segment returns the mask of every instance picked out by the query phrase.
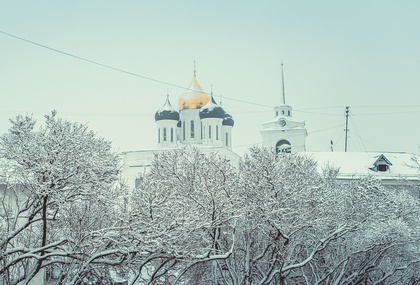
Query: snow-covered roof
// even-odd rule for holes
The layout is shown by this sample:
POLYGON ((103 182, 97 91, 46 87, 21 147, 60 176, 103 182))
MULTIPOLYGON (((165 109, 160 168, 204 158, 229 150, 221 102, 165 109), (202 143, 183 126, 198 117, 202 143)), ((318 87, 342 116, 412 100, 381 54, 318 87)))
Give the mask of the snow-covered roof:
POLYGON ((312 158, 318 163, 318 167, 320 171, 327 166, 339 168, 339 178, 346 179, 350 179, 368 175, 372 175, 381 179, 398 179, 419 180, 420 172, 413 159, 419 158, 417 155, 408 153, 392 152, 305 152, 304 154, 312 158), (387 167, 380 168, 382 169, 377 168, 380 163, 387 167))
POLYGON ((217 150, 221 149, 225 150, 225 149, 237 155, 235 152, 228 148, 224 146, 205 145, 201 144, 184 144, 180 143, 177 145, 172 147, 164 148, 156 148, 154 147, 137 150, 133 150, 125 151, 121 153, 123 156, 127 154, 134 153, 150 153, 174 150, 179 149, 183 149, 186 147, 191 146, 204 150, 217 150))

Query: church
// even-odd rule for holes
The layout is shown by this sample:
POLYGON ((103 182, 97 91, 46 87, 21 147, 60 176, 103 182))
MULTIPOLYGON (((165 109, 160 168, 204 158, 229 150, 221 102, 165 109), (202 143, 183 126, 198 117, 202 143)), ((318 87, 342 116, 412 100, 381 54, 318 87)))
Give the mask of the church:
POLYGON ((197 78, 195 69, 189 86, 184 93, 179 96, 177 110, 173 107, 167 93, 166 100, 161 108, 156 111, 155 116, 157 139, 157 148, 124 152, 123 157, 124 168, 123 169, 124 177, 131 187, 136 187, 141 181, 140 175, 148 171, 155 153, 179 148, 183 148, 189 145, 197 146, 204 153, 209 154, 216 153, 227 158, 235 167, 239 167, 240 160, 240 156, 232 151, 232 130, 234 126, 234 122, 233 117, 222 108, 214 99, 212 92, 209 94, 204 92, 197 78))
MULTIPOLYGON (((168 93, 162 107, 156 111, 155 116, 157 140, 157 148, 123 152, 124 177, 131 187, 137 187, 141 181, 140 175, 148 172, 155 153, 172 149, 182 148, 191 145, 199 148, 204 153, 209 154, 216 153, 225 157, 238 169, 242 158, 232 150, 233 132, 234 122, 233 117, 214 101, 212 92, 209 94, 203 91, 197 78, 196 70, 194 69, 192 80, 185 93, 181 94, 178 99, 177 109, 172 106, 168 93)), ((419 170, 420 160, 417 155, 399 152, 312 152, 307 150, 306 145, 307 132, 304 121, 294 118, 292 106, 286 104, 286 98, 284 88, 283 65, 282 63, 282 91, 280 104, 274 107, 273 118, 267 122, 263 122, 260 130, 262 147, 274 149, 277 153, 303 154, 313 159, 317 162, 320 174, 328 165, 339 169, 338 179, 342 181, 348 181, 371 175, 381 180, 383 185, 394 187, 404 187, 408 186, 420 196, 419 186, 420 180, 419 170)))

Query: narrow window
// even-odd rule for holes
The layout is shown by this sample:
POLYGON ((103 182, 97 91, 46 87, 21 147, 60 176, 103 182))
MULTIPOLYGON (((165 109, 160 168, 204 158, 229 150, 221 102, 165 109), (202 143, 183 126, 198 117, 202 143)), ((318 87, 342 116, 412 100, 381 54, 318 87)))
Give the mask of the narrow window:
POLYGON ((160 127, 158 130, 158 143, 160 143, 160 127))
POLYGON ((283 109, 282 111, 282 115, 286 114, 285 113, 283 109))
POLYGON ((203 138, 203 128, 202 123, 201 121, 200 127, 201 133, 200 131, 201 135, 201 141, 203 138))
POLYGON ((292 115, 291 114, 290 109, 288 112, 288 116, 292 115))
POLYGON ((226 145, 227 147, 229 143, 228 140, 229 136, 228 138, 228 134, 226 131, 226 145))
POLYGON ((183 139, 185 142, 185 121, 183 121, 182 130, 183 128, 182 132, 183 130, 183 139))
POLYGON ((202 128, 202 135, 204 140, 206 138, 205 133, 205 131, 206 129, 204 125, 202 128))
POLYGON ((165 127, 163 130, 163 141, 166 142, 167 140, 167 131, 165 127))
POLYGON ((191 138, 194 138, 195 137, 194 128, 195 130, 194 126, 194 122, 195 121, 191 120, 191 138))
POLYGON ((171 128, 170 137, 171 135, 171 142, 173 142, 174 137, 173 128, 171 128))
POLYGON ((218 133, 219 135, 218 129, 218 125, 216 125, 216 140, 219 140, 219 136, 218 133))
POLYGON ((212 135, 211 130, 211 126, 209 126, 209 134, 208 135, 210 140, 211 138, 211 133, 212 135))

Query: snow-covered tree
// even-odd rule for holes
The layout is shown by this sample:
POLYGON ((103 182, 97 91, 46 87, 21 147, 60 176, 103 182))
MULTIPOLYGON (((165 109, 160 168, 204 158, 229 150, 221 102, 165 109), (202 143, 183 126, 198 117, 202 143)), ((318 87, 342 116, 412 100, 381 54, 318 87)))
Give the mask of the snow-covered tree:
POLYGON ((419 253, 420 243, 418 216, 420 212, 420 205, 419 200, 400 188, 396 191, 382 187, 379 182, 371 177, 366 177, 348 184, 342 185, 334 190, 337 194, 337 206, 330 208, 336 213, 331 213, 339 220, 346 221, 354 228, 351 232, 330 244, 327 249, 319 254, 310 265, 311 269, 307 275, 313 278, 306 284, 356 284, 360 283, 369 284, 415 284, 420 280, 419 269, 420 262, 419 253))
POLYGON ((178 280, 188 280, 189 284, 217 284, 216 279, 222 275, 216 261, 227 259, 232 254, 235 236, 235 224, 241 213, 237 190, 238 173, 228 161, 216 154, 205 155, 195 148, 187 148, 157 153, 153 162, 150 173, 144 177, 143 183, 133 197, 133 207, 132 218, 136 220, 132 225, 133 234, 139 241, 143 243, 142 252, 145 256, 144 260, 137 269, 138 279, 146 277, 151 280, 173 273, 177 276, 178 280))
POLYGON ((338 170, 328 168, 322 173, 318 172, 315 162, 304 155, 276 154, 268 150, 253 148, 244 159, 240 175, 242 206, 247 211, 237 228, 237 240, 234 253, 226 262, 231 271, 231 284, 356 284, 363 281, 372 284, 397 280, 411 280, 419 277, 413 273, 418 265, 419 226, 416 218, 419 212, 419 202, 410 195, 384 189, 379 182, 370 177, 345 183, 338 182, 335 176, 338 170))
POLYGON ((266 149, 252 148, 249 155, 245 156, 240 173, 241 198, 242 208, 247 210, 238 227, 238 236, 234 254, 226 263, 231 272, 232 284, 264 284, 281 283, 293 270, 304 266, 321 250, 332 240, 345 233, 350 229, 344 225, 331 224, 331 217, 325 215, 325 203, 329 198, 329 194, 323 186, 324 181, 317 171, 315 162, 303 156, 284 154, 277 155, 271 151, 266 149))
POLYGON ((172 284, 229 284, 236 285, 267 284, 417 284, 420 279, 420 227, 418 221, 420 210, 419 200, 401 189, 397 191, 382 187, 379 181, 369 177, 343 183, 336 179, 338 170, 327 167, 323 173, 319 173, 316 163, 304 154, 278 154, 266 149, 252 148, 243 160, 238 171, 226 159, 216 154, 207 155, 192 147, 160 152, 155 155, 150 172, 143 176, 141 185, 128 198, 125 185, 119 183, 119 156, 112 151, 110 143, 98 137, 85 126, 58 118, 54 112, 46 118, 45 125, 36 130, 33 118, 19 116, 13 120, 9 132, 0 138, 0 284, 25 284, 42 270, 60 279, 61 284, 112 284, 114 276, 122 276, 134 284, 161 284, 170 277, 172 284))
POLYGON ((99 246, 103 239, 103 234, 115 225, 115 199, 115 184, 119 175, 119 159, 117 154, 112 151, 110 142, 98 137, 84 125, 67 121, 57 117, 55 111, 45 117, 45 124, 35 131, 35 120, 27 116, 19 116, 11 121, 12 125, 8 133, 0 137, 1 182, 0 205, 1 226, 0 235, 0 275, 4 284, 12 284, 27 283, 44 267, 48 272, 58 267, 64 280, 67 274, 74 275, 74 283, 83 283, 83 278, 95 275, 92 265, 105 255, 93 258, 98 250, 105 251, 99 246), (74 264, 83 264, 82 268, 75 269, 74 264))
POLYGON ((343 183, 336 179, 337 169, 327 168, 320 174, 315 162, 304 155, 277 154, 267 149, 252 148, 245 157, 237 173, 228 162, 217 156, 209 157, 192 148, 157 153, 150 173, 143 178, 143 183, 133 197, 130 228, 132 238, 142 244, 136 267, 132 267, 139 280, 153 282, 175 274, 179 283, 198 284, 354 284, 362 282, 368 284, 415 283, 418 278, 418 268, 419 228, 417 218, 419 211, 419 201, 404 192, 397 192, 384 189, 378 181, 370 177, 343 183))

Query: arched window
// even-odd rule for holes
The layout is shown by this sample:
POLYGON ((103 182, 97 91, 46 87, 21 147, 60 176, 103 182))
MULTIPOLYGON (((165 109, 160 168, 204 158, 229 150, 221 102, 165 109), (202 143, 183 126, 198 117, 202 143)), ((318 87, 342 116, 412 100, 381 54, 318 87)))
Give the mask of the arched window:
POLYGON ((174 131, 172 127, 171 129, 170 136, 171 138, 171 142, 175 141, 174 140, 174 131))
POLYGON ((195 136, 195 131, 194 133, 195 129, 194 122, 192 119, 190 123, 192 124, 190 125, 191 131, 191 138, 194 138, 195 136))
POLYGON ((219 129, 217 124, 216 127, 216 140, 219 140, 219 129))
POLYGON ((229 140, 228 132, 226 132, 225 134, 226 140, 225 138, 226 143, 226 146, 230 145, 229 144, 228 138, 229 140))
POLYGON ((289 141, 285 140, 279 140, 276 144, 276 153, 291 153, 291 145, 289 141))
POLYGON ((208 136, 210 140, 212 136, 211 129, 211 124, 209 127, 209 133, 208 136))

